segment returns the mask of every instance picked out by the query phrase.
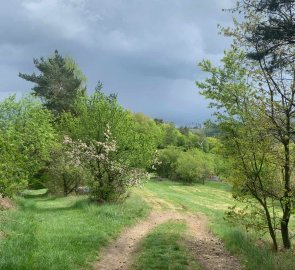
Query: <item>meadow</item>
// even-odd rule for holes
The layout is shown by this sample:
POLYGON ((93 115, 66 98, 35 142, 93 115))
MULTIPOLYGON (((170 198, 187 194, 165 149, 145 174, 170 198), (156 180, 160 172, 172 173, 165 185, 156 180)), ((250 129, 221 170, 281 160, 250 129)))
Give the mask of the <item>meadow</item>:
MULTIPOLYGON (((16 198, 17 206, 15 210, 1 211, 0 269, 91 269, 96 260, 98 260, 102 250, 118 236, 124 229, 146 218, 151 209, 157 209, 162 211, 171 210, 186 213, 202 214, 208 218, 211 230, 222 240, 229 251, 240 259, 242 265, 247 269, 294 269, 294 261, 293 251, 285 252, 280 252, 276 255, 271 251, 269 239, 263 238, 264 246, 259 245, 258 235, 253 232, 248 234, 241 228, 230 226, 224 219, 224 212, 234 201, 230 192, 230 186, 222 183, 206 182, 205 185, 200 184, 186 185, 166 180, 151 180, 142 188, 134 188, 129 197, 124 203, 113 204, 109 203, 100 205, 91 203, 86 196, 52 197, 46 195, 42 196, 41 192, 31 193, 24 198, 16 198)), ((170 221, 157 227, 141 242, 134 260, 133 269, 201 269, 197 262, 193 262, 182 240, 187 228, 184 222, 170 221)))
POLYGON ((14 270, 17 269, 46 269, 50 270, 65 269, 91 269, 92 262, 96 260, 100 250, 119 234, 125 226, 129 226, 139 219, 146 217, 149 208, 145 202, 136 196, 130 197, 127 201, 122 204, 116 204, 112 205, 108 204, 99 206, 89 203, 88 197, 68 197, 66 198, 46 197, 18 199, 18 209, 5 212, 0 212, 1 216, 1 220, 0 224, 3 237, 0 243, 0 269, 14 270))
POLYGON ((198 184, 192 185, 186 185, 179 183, 165 180, 163 181, 151 181, 145 185, 144 189, 139 191, 141 195, 153 204, 160 205, 165 208, 169 208, 173 207, 179 211, 183 211, 193 213, 201 213, 208 217, 211 230, 224 242, 227 249, 233 254, 239 257, 242 264, 246 269, 264 269, 268 270, 279 269, 285 270, 290 269, 294 269, 294 251, 282 252, 276 254, 272 251, 270 238, 266 235, 262 236, 255 231, 246 232, 245 229, 230 225, 224 218, 225 211, 236 202, 232 197, 231 191, 231 187, 227 184, 215 182, 206 182, 205 185, 198 184))

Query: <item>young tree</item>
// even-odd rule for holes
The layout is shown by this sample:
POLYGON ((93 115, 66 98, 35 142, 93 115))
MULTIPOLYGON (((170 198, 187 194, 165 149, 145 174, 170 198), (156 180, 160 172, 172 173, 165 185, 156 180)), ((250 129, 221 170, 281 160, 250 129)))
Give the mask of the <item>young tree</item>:
POLYGON ((167 148, 159 150, 158 157, 159 162, 156 166, 156 170, 157 174, 161 177, 172 179, 176 179, 176 172, 175 174, 176 169, 176 165, 178 160, 183 154, 183 153, 182 149, 180 149, 174 146, 168 146, 167 148))
POLYGON ((173 123, 164 123, 160 125, 162 129, 163 135, 163 142, 161 142, 160 148, 164 148, 168 146, 179 146, 180 141, 182 137, 182 136, 181 132, 177 129, 173 123))
POLYGON ((205 96, 213 101, 211 105, 217 109, 216 115, 221 129, 223 129, 225 135, 224 140, 226 148, 231 157, 234 164, 233 170, 234 176, 233 180, 236 196, 247 201, 252 205, 251 197, 257 200, 262 208, 263 217, 265 221, 276 251, 278 247, 276 233, 278 226, 278 216, 274 205, 281 206, 280 226, 284 247, 289 249, 290 245, 288 227, 294 192, 292 182, 294 156, 289 153, 293 149, 291 140, 293 129, 292 121, 295 111, 293 106, 294 96, 294 88, 289 88, 290 94, 285 88, 288 99, 283 96, 276 95, 276 100, 267 85, 260 83, 265 74, 261 70, 259 65, 248 60, 245 53, 234 49, 225 55, 222 61, 224 65, 219 68, 214 67, 209 61, 202 61, 201 68, 212 75, 203 82, 197 82, 198 87, 202 89, 205 96))
POLYGON ((282 166, 282 171, 284 187, 284 192, 279 198, 283 214, 280 221, 280 226, 284 248, 289 249, 291 246, 289 231, 289 223, 293 206, 294 197, 293 184, 294 178, 292 146, 294 142, 294 114, 295 108, 294 97, 295 93, 294 36, 295 14, 295 0, 241 0, 234 11, 244 15, 242 21, 235 20, 235 29, 225 29, 224 34, 234 37, 234 46, 238 46, 246 51, 249 61, 253 60, 256 66, 256 71, 260 78, 257 88, 265 97, 264 114, 272 124, 272 128, 267 131, 272 135, 280 146, 283 154, 279 155, 282 166))
POLYGON ((81 89, 82 83, 85 83, 85 78, 76 64, 71 58, 63 58, 56 49, 53 56, 52 56, 47 59, 42 58, 38 59, 34 59, 34 66, 41 72, 38 75, 34 73, 31 75, 19 73, 20 77, 28 81, 35 83, 35 85, 32 89, 35 96, 40 97, 46 107, 51 110, 56 114, 59 114, 64 111, 69 111, 73 112, 73 108, 74 102, 81 89))
POLYGON ((199 149, 192 149, 184 153, 178 157, 175 166, 175 175, 176 179, 184 182, 191 183, 198 182, 204 184, 209 175, 213 175, 213 164, 210 159, 210 155, 206 153, 199 149))

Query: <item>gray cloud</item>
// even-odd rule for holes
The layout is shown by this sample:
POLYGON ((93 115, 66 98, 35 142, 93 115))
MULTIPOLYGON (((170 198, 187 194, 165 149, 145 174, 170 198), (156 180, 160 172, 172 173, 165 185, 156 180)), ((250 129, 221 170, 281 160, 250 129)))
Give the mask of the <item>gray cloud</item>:
POLYGON ((98 79, 104 82, 106 92, 116 92, 122 104, 132 110, 141 111, 153 117, 160 117, 178 124, 185 124, 193 122, 201 122, 210 117, 210 111, 206 108, 207 102, 199 95, 194 81, 203 77, 196 63, 207 57, 216 62, 221 56, 223 51, 229 44, 228 40, 218 35, 217 24, 229 25, 232 19, 231 14, 222 12, 221 8, 229 8, 232 4, 233 0, 210 0, 206 1, 188 0, 171 0, 167 1, 151 0, 51 0, 16 0, 3 3, 0 12, 0 52, 1 62, 0 99, 14 92, 22 93, 27 91, 33 86, 17 77, 18 72, 30 73, 35 70, 32 61, 33 57, 47 56, 53 53, 54 49, 58 49, 62 54, 74 57, 89 79, 89 89, 93 89, 98 79))

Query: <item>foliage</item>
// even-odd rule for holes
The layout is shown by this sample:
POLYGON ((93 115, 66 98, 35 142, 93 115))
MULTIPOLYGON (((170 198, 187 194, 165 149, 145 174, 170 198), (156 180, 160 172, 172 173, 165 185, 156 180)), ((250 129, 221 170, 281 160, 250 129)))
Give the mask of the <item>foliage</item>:
POLYGON ((64 141, 61 145, 56 145, 51 151, 51 157, 46 168, 46 172, 44 173, 43 178, 45 180, 45 184, 51 194, 55 194, 56 195, 61 194, 67 196, 73 192, 77 192, 78 186, 84 186, 88 184, 91 178, 91 174, 84 165, 80 161, 79 153, 75 152, 74 144, 65 143, 68 141, 64 141))
POLYGON ((75 63, 71 60, 66 61, 56 50, 53 56, 52 56, 45 60, 42 56, 40 59, 34 59, 34 66, 40 71, 39 75, 34 74, 31 75, 19 73, 20 77, 28 81, 35 83, 35 85, 32 89, 35 96, 40 97, 46 107, 47 108, 57 114, 59 114, 64 111, 73 111, 73 105, 75 100, 81 89, 81 86, 84 79, 81 75, 80 70, 75 63))
POLYGON ((198 149, 196 149, 188 152, 184 152, 178 159, 176 163, 175 174, 177 179, 182 180, 180 181, 191 183, 196 182, 200 182, 204 183, 208 176, 213 175, 213 164, 208 155, 198 149))
POLYGON ((64 59, 66 68, 73 71, 74 75, 74 77, 78 79, 81 83, 80 87, 83 91, 85 89, 86 91, 87 83, 87 78, 83 72, 80 68, 77 63, 72 57, 68 56, 64 57, 64 59))
POLYGON ((84 164, 91 173, 91 180, 89 183, 92 196, 95 200, 102 201, 112 201, 120 199, 126 196, 128 187, 136 184, 148 176, 143 172, 152 165, 158 141, 161 135, 161 131, 154 121, 141 114, 132 114, 128 111, 118 104, 116 96, 112 94, 108 96, 104 95, 101 91, 102 86, 100 83, 92 96, 82 95, 76 100, 75 107, 77 114, 63 113, 58 124, 58 128, 63 136, 69 136, 69 143, 75 145, 77 151, 72 154, 81 159, 81 164, 84 164))
POLYGON ((161 177, 165 177, 171 179, 190 183, 195 182, 204 182, 206 178, 214 173, 214 163, 213 155, 206 154, 201 150, 197 149, 193 149, 189 151, 185 152, 180 148, 172 147, 167 148, 159 151, 158 163, 156 166, 156 171, 161 177))
POLYGON ((289 250, 291 246, 289 226, 288 226, 294 206, 294 168, 293 163, 294 155, 292 155, 294 142, 295 92, 294 40, 295 13, 293 0, 283 1, 258 0, 251 4, 247 1, 243 1, 244 5, 237 10, 244 12, 245 16, 245 20, 240 23, 236 22, 236 43, 247 41, 245 45, 249 58, 254 60, 259 69, 261 81, 265 82, 261 87, 266 97, 265 104, 265 114, 271 123, 271 128, 269 131, 273 136, 277 146, 280 150, 278 154, 281 172, 278 182, 283 182, 283 187, 279 187, 285 192, 280 192, 273 197, 280 202, 281 208, 280 227, 284 248, 289 250))
POLYGON ((53 119, 51 113, 47 110, 43 109, 41 104, 33 99, 28 97, 21 99, 17 101, 14 95, 0 103, 0 176, 1 188, 0 193, 5 196, 10 196, 28 185, 34 183, 34 178, 39 171, 44 168, 45 164, 49 159, 50 148, 55 144, 56 134, 51 123, 53 119))
POLYGON ((145 164, 149 167, 155 154, 156 149, 157 149, 163 140, 163 131, 160 126, 156 124, 156 122, 147 116, 142 113, 137 113, 133 114, 133 119, 135 123, 135 131, 137 135, 140 139, 140 143, 141 155, 144 155, 144 160, 149 161, 145 164))
POLYGON ((164 148, 168 146, 179 146, 180 141, 182 137, 182 135, 178 129, 176 128, 175 128, 174 124, 170 123, 164 123, 160 125, 163 133, 163 141, 160 145, 160 148, 164 148))
POLYGON ((186 150, 195 148, 199 148, 206 152, 207 152, 207 139, 206 135, 202 129, 197 130, 186 127, 182 127, 178 128, 172 123, 159 122, 157 119, 158 123, 157 124, 161 129, 161 139, 158 144, 158 148, 162 149, 170 146, 181 147, 186 150))
POLYGON ((118 104, 116 96, 112 94, 109 96, 104 95, 100 90, 99 86, 92 96, 83 95, 78 98, 75 105, 76 115, 69 113, 62 113, 58 128, 61 134, 70 136, 74 140, 80 140, 88 144, 93 141, 104 142, 105 138, 104 134, 106 131, 108 125, 112 136, 116 141, 116 156, 118 160, 122 160, 131 167, 146 168, 151 165, 156 148, 154 135, 148 135, 140 131, 139 125, 134 120, 133 115, 118 104))
MULTIPOLYGON (((259 116, 262 117, 263 129, 266 134, 267 140, 271 140, 272 148, 273 149, 272 160, 270 167, 277 168, 277 172, 273 172, 271 178, 275 181, 275 185, 271 185, 271 194, 266 188, 267 196, 276 201, 280 207, 280 229, 284 248, 287 249, 291 248, 290 234, 288 226, 293 209, 294 199, 294 175, 293 156, 294 132, 295 102, 294 95, 295 91, 294 84, 295 80, 294 67, 294 27, 295 21, 294 6, 295 2, 293 0, 287 1, 257 0, 253 1, 243 0, 239 2, 234 10, 243 16, 242 21, 234 20, 234 28, 223 29, 224 33, 234 38, 233 46, 236 48, 243 48, 248 58, 244 60, 244 64, 248 65, 247 69, 252 71, 249 77, 257 99, 259 100, 259 116)), ((270 163, 271 158, 269 158, 266 163, 270 163)), ((276 249, 275 237, 274 235, 274 245, 276 249)), ((266 210, 266 201, 263 206, 266 210)))
MULTIPOLYGON (((77 168, 86 168, 90 171, 91 175, 88 182, 90 189, 91 198, 99 202, 112 201, 116 201, 125 197, 128 188, 140 184, 148 179, 148 175, 142 170, 132 167, 124 160, 117 157, 117 144, 115 139, 113 139, 108 125, 104 135, 106 139, 102 142, 96 141, 92 141, 87 144, 79 140, 75 142, 71 138, 66 137, 64 142, 70 150, 69 153, 69 158, 67 161, 67 166, 77 168)), ((74 186, 73 189, 77 187, 78 186, 74 186)))
POLYGON ((238 33, 239 38, 243 38, 243 42, 247 47, 248 57, 254 60, 259 61, 265 65, 263 69, 269 73, 275 72, 276 70, 285 69, 289 66, 293 66, 294 60, 294 33, 295 21, 294 17, 295 13, 295 0, 289 0, 241 0, 236 9, 244 15, 244 23, 240 24, 236 22, 238 26, 244 29, 238 33))
MULTIPOLYGON (((260 83, 264 73, 260 72, 259 66, 252 62, 247 61, 246 54, 234 48, 225 54, 222 67, 214 67, 209 61, 203 61, 200 67, 211 75, 204 82, 196 84, 202 89, 205 96, 213 101, 211 105, 215 107, 217 119, 220 127, 224 132, 223 142, 232 164, 232 181, 234 186, 236 198, 244 201, 249 196, 255 199, 260 205, 260 210, 253 209, 256 213, 260 213, 271 236, 274 244, 274 250, 278 248, 276 233, 280 222, 284 247, 288 249, 288 224, 290 217, 290 211, 292 203, 293 160, 291 142, 293 127, 291 120, 294 116, 293 103, 294 95, 285 92, 288 97, 280 96, 280 98, 274 96, 274 90, 270 85, 266 86, 260 83), (279 214, 274 205, 280 206, 281 219, 277 219, 279 214)), ((251 219, 255 223, 259 219, 251 219)))
POLYGON ((208 157, 213 165, 214 176, 215 175, 225 179, 229 178, 231 174, 232 168, 232 162, 231 160, 226 153, 226 148, 223 144, 221 139, 220 138, 212 137, 207 137, 206 140, 207 140, 208 148, 208 157))
POLYGON ((158 164, 154 167, 156 167, 156 172, 157 172, 159 176, 171 179, 175 179, 176 162, 183 153, 181 149, 171 146, 157 152, 159 153, 158 154, 158 164))

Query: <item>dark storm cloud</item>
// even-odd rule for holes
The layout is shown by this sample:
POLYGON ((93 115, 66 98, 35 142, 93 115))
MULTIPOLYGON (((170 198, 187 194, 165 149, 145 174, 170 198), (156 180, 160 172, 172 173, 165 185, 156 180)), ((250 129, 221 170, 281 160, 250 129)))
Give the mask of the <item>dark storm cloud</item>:
POLYGON ((196 63, 204 58, 209 58, 215 62, 221 56, 224 49, 228 47, 229 41, 218 35, 217 24, 227 25, 231 23, 231 15, 221 11, 222 8, 228 8, 232 5, 232 0, 210 0, 206 1, 190 0, 77 0, 17 0, 4 2, 0 11, 0 55, 1 59, 0 68, 1 75, 0 86, 0 99, 14 92, 22 93, 29 90, 33 86, 17 77, 18 71, 30 73, 34 70, 32 62, 33 57, 47 56, 53 53, 54 49, 58 49, 62 54, 74 57, 89 79, 89 89, 93 89, 98 79, 104 82, 106 92, 118 92, 120 103, 134 111, 141 111, 153 117, 161 117, 179 124, 188 124, 192 122, 202 122, 210 116, 210 112, 206 107, 207 102, 198 94, 194 81, 203 77, 196 63))

